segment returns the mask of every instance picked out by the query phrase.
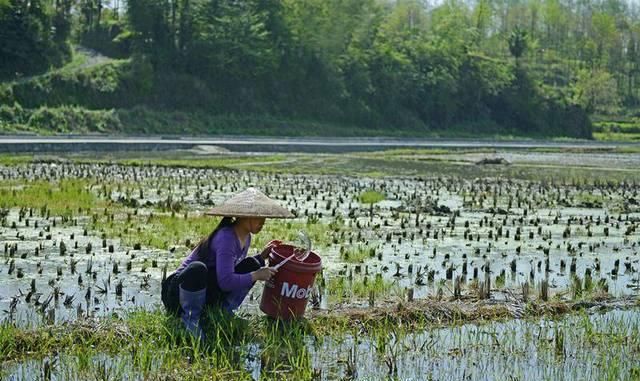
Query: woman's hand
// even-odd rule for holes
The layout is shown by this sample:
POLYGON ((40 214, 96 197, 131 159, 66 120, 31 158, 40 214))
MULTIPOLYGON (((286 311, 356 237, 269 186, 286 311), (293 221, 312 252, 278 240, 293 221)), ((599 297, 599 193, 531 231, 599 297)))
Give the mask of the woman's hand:
POLYGON ((272 267, 263 267, 251 273, 252 281, 255 281, 254 282, 258 280, 265 281, 269 280, 273 277, 272 276, 276 274, 278 270, 272 267))
POLYGON ((260 255, 262 259, 266 261, 267 257, 268 258, 272 248, 281 244, 282 242, 279 240, 270 240, 272 241, 268 242, 264 249, 262 251, 260 255))

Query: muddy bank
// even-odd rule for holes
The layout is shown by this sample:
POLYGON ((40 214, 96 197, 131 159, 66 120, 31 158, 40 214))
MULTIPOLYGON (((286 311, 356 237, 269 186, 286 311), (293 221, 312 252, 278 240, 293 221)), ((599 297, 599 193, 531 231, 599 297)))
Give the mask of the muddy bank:
POLYGON ((306 316, 311 324, 317 323, 328 324, 332 322, 346 322, 348 326, 365 330, 384 325, 396 325, 413 326, 420 328, 431 326, 444 326, 454 324, 474 323, 508 319, 524 319, 544 316, 557 317, 578 311, 597 312, 638 307, 640 300, 637 296, 617 298, 602 294, 589 300, 569 301, 530 301, 526 302, 520 298, 511 297, 507 300, 482 300, 471 297, 467 297, 461 300, 440 301, 427 299, 408 302, 385 302, 375 307, 357 307, 346 305, 333 307, 329 310, 317 310, 309 311, 306 316))

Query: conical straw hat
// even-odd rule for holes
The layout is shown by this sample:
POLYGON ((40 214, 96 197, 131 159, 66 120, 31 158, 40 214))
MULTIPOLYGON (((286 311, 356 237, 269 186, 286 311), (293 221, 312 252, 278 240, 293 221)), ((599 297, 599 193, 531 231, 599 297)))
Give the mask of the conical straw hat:
POLYGON ((271 199, 257 189, 251 187, 233 196, 225 201, 221 204, 213 208, 205 213, 209 215, 235 217, 255 217, 278 218, 291 218, 295 216, 288 210, 280 205, 275 201, 271 199))

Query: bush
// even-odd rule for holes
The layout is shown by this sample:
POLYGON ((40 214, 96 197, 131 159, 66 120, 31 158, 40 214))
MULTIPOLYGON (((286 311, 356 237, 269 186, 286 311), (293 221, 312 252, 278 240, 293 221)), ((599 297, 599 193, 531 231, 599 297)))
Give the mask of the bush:
POLYGON ((145 84, 140 82, 147 79, 132 70, 132 63, 128 60, 113 61, 86 69, 69 72, 62 70, 54 72, 22 82, 10 85, 11 99, 28 108, 37 108, 43 106, 81 105, 87 108, 98 109, 126 107, 141 101, 140 88, 144 89, 145 84))
POLYGON ((0 86, 0 104, 9 104, 14 102, 12 87, 8 85, 3 84, 1 85, 0 86))
POLYGON ((120 121, 114 110, 88 110, 76 107, 68 107, 54 108, 42 107, 32 112, 27 122, 28 126, 46 133, 80 133, 117 131, 122 129, 120 121))
POLYGON ((1 121, 7 124, 23 124, 25 115, 24 111, 20 105, 16 103, 12 106, 5 104, 0 105, 0 121, 1 121))
POLYGON ((107 56, 122 59, 128 57, 131 51, 131 32, 127 31, 123 20, 109 20, 96 26, 91 30, 85 31, 80 38, 82 45, 95 50, 107 56))

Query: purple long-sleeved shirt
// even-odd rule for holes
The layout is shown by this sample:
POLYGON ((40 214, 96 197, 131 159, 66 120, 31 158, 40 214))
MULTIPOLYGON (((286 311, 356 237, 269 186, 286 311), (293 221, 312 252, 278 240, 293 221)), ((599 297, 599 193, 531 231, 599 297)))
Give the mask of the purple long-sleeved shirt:
MULTIPOLYGON (((195 250, 183 261, 177 271, 181 271, 194 261, 202 261, 207 267, 209 271, 216 271, 218 285, 222 291, 228 292, 222 306, 230 312, 238 308, 248 293, 254 283, 251 278, 251 274, 237 274, 234 270, 236 265, 246 257, 251 243, 251 234, 247 238, 244 247, 240 247, 240 242, 232 226, 228 226, 220 229, 209 243, 209 254, 204 258, 199 258, 195 250)), ((259 255, 254 257, 262 266, 264 264, 259 255)))

